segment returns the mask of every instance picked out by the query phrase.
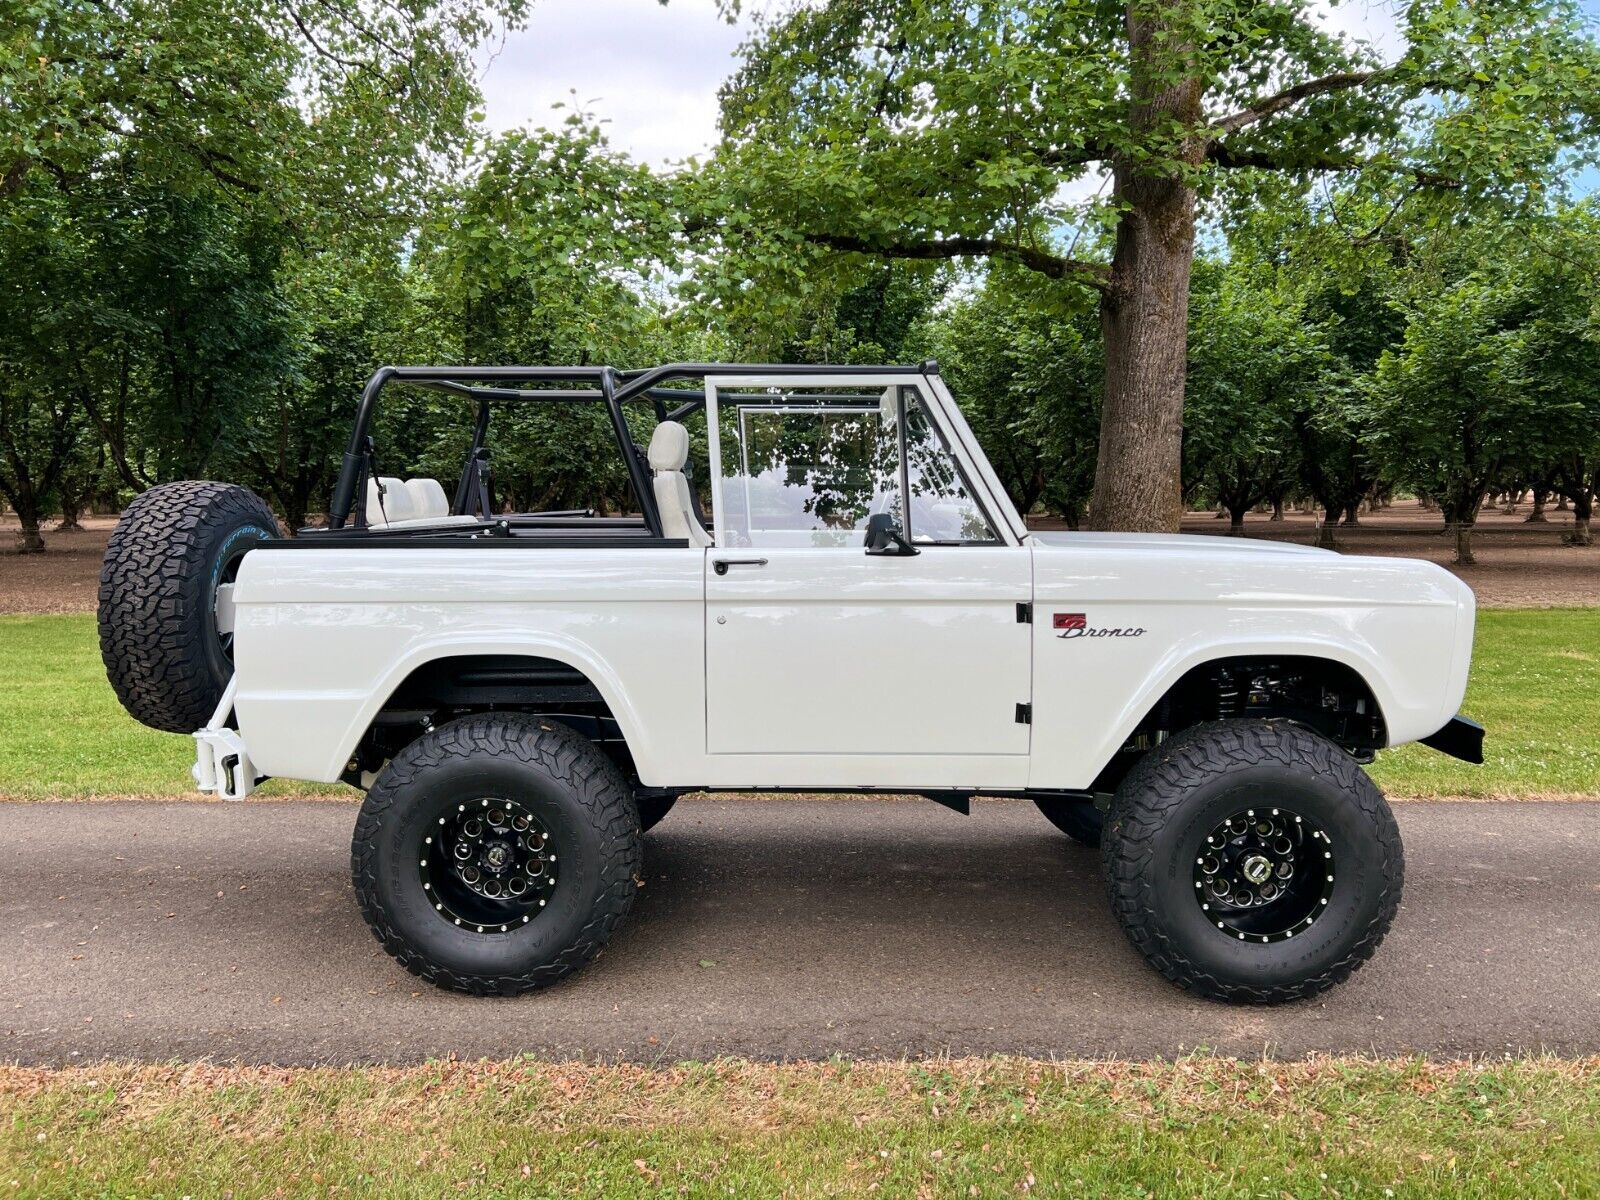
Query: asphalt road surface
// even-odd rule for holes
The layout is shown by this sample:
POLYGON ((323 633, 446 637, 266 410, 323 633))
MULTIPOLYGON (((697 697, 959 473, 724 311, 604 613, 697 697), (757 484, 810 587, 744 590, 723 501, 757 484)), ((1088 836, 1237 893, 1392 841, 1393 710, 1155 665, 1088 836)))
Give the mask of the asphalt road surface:
POLYGON ((1202 1047, 1233 1054, 1600 1052, 1600 804, 1409 804, 1396 806, 1409 857, 1405 904, 1377 959, 1323 999, 1263 1011, 1187 998, 1143 965, 1110 918, 1094 854, 1065 839, 1024 802, 980 801, 966 818, 924 801, 798 800, 686 800, 647 840, 647 884, 630 919, 601 960, 554 990, 519 999, 475 999, 438 992, 406 974, 381 952, 360 919, 347 876, 353 806, 330 803, 0 805, 0 1059, 57 1064, 106 1058, 192 1058, 294 1064, 514 1055, 651 1061, 732 1054, 766 1058, 1006 1053, 1052 1056, 1169 1056, 1202 1047))

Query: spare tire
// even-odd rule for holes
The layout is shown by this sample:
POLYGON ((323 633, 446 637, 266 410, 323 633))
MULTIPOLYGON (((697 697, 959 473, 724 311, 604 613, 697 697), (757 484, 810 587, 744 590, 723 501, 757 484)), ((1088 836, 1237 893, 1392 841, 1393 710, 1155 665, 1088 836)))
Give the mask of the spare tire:
POLYGON ((108 677, 122 705, 139 721, 158 730, 186 734, 202 727, 211 717, 232 674, 232 636, 218 629, 216 602, 218 586, 232 581, 246 552, 260 543, 279 536, 278 522, 265 502, 246 487, 207 481, 183 481, 155 487, 133 500, 109 539, 99 586, 98 625, 101 651, 108 677))

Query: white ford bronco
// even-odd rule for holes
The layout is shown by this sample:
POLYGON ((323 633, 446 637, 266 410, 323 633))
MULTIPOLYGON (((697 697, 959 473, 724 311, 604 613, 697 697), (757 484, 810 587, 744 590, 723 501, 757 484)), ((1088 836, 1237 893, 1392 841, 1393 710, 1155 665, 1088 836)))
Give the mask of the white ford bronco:
POLYGON ((365 792, 352 843, 352 878, 365 918, 384 948, 410 970, 445 988, 510 995, 554 983, 598 954, 628 910, 638 884, 642 836, 687 791, 919 793, 965 813, 973 795, 1025 797, 1071 838, 1100 846, 1113 911, 1139 952, 1170 980, 1205 996, 1264 1003, 1311 995, 1345 978, 1374 952, 1399 906, 1402 844, 1388 805, 1361 767, 1381 748, 1418 740, 1468 761, 1482 761, 1482 729, 1455 714, 1467 682, 1475 609, 1470 589, 1435 565, 1220 538, 1031 532, 1010 501, 932 362, 912 367, 747 366, 383 368, 365 388, 325 527, 283 538, 269 508, 249 490, 212 481, 163 484, 133 502, 108 544, 98 619, 108 676, 127 710, 151 727, 194 734, 200 789, 241 800, 266 776, 348 783, 365 792), (501 511, 487 441, 495 414, 522 405, 590 405, 613 435, 631 485, 633 515, 501 511), (402 385, 460 401, 462 462, 452 495, 435 479, 383 476, 373 417, 380 394, 402 385))

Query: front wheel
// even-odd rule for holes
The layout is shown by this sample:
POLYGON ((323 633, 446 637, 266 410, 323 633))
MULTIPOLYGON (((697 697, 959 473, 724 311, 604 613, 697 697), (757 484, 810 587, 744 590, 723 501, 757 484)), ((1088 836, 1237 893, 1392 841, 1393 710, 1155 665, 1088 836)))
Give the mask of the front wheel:
POLYGON ((1276 1003, 1314 995, 1345 979, 1377 950, 1397 910, 1404 880, 1401 834, 1381 793, 1351 757, 1324 738, 1296 726, 1266 721, 1229 721, 1200 726, 1166 740, 1135 765, 1116 794, 1105 828, 1102 851, 1114 913, 1145 960, 1175 983, 1200 995, 1237 1002, 1276 1003))
POLYGON ((411 743, 383 768, 362 804, 352 843, 352 878, 365 917, 378 942, 409 971, 443 988, 478 994, 516 995, 555 983, 597 956, 632 905, 641 855, 639 820, 628 785, 614 764, 578 733, 560 723, 517 714, 474 715, 446 724, 411 743))

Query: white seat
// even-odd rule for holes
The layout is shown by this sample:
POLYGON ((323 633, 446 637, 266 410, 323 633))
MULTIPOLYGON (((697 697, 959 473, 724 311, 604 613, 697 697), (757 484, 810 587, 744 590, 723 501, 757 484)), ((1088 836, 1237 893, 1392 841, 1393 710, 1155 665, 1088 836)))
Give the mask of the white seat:
POLYGON ((395 530, 435 526, 467 525, 478 524, 480 519, 470 515, 451 515, 449 502, 439 481, 427 477, 404 481, 396 477, 381 477, 376 481, 369 479, 367 487, 367 520, 370 528, 395 530), (380 506, 379 483, 383 486, 380 506))
POLYGON ((713 541, 694 513, 686 477, 683 472, 689 450, 689 436, 685 426, 673 421, 663 421, 655 428, 648 450, 648 460, 654 474, 653 489, 660 512, 664 537, 678 539, 686 539, 692 547, 709 547, 713 541))
POLYGON ((366 496, 366 517, 369 528, 385 528, 397 521, 407 520, 415 516, 413 496, 403 480, 397 477, 368 478, 366 496))
POLYGON ((439 480, 428 478, 415 478, 407 481, 405 486, 412 499, 414 508, 413 518, 445 517, 450 515, 450 503, 439 480))

